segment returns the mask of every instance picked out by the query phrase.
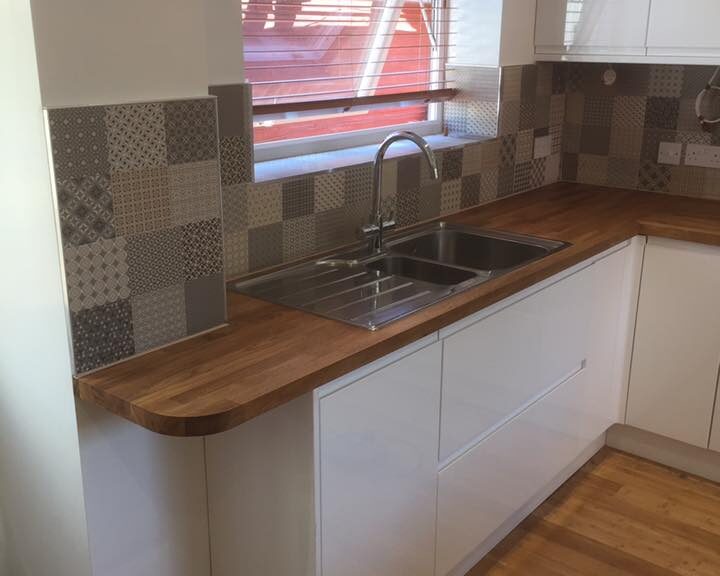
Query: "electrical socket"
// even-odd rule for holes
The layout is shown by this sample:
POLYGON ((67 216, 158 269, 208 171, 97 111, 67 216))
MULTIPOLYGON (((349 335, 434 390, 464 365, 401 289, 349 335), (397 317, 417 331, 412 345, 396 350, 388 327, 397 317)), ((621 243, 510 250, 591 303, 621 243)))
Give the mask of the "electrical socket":
POLYGON ((544 158, 550 156, 552 151, 552 141, 550 135, 545 135, 547 136, 536 137, 534 145, 534 159, 544 158))
POLYGON ((690 166, 713 168, 720 168, 720 146, 703 145, 695 144, 688 144, 686 150, 685 161, 685 165, 690 166))
POLYGON ((681 164, 682 150, 682 143, 661 142, 659 146, 658 163, 662 164, 679 166, 681 164))

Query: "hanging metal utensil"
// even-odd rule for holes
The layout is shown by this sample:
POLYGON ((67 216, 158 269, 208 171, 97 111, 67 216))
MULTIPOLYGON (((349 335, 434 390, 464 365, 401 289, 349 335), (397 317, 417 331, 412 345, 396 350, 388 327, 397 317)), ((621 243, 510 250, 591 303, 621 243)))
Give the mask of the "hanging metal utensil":
POLYGON ((714 125, 720 124, 720 86, 716 85, 720 77, 720 67, 718 67, 706 86, 697 96, 695 104, 695 111, 701 125, 705 128, 709 128, 714 125))

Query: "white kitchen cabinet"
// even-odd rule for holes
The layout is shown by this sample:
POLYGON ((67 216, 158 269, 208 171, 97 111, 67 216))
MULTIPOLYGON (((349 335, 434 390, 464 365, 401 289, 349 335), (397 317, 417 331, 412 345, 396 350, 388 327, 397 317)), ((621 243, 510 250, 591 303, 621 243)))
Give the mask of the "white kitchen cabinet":
POLYGON ((646 37, 650 0, 538 0, 535 35, 536 54, 539 59, 553 59, 545 56, 560 58, 567 56, 646 56, 646 37))
POLYGON ((655 56, 716 59, 720 54, 720 35, 718 35, 718 22, 720 22, 720 3, 716 0, 684 0, 681 4, 676 0, 653 0, 650 15, 647 40, 648 56, 655 56))
POLYGON ((341 388, 336 384, 317 390, 317 483, 320 573, 325 576, 433 576, 435 560, 435 525, 437 490, 437 453, 440 407, 441 345, 437 342, 341 388))
POLYGON ((491 535, 526 502, 577 457, 584 447, 580 435, 585 411, 592 409, 588 402, 587 371, 580 369, 574 375, 505 426, 501 428, 440 473, 438 497, 438 544, 437 574, 441 576, 449 573, 491 535))
POLYGON ((670 240, 650 238, 646 249, 638 314, 626 423, 639 428, 704 448, 708 447, 720 358, 720 307, 717 302, 720 291, 720 248, 670 240))
POLYGON ((563 380, 586 360, 591 291, 590 273, 583 270, 448 337, 444 342, 443 389, 440 461, 444 460, 513 416, 539 396, 563 380))

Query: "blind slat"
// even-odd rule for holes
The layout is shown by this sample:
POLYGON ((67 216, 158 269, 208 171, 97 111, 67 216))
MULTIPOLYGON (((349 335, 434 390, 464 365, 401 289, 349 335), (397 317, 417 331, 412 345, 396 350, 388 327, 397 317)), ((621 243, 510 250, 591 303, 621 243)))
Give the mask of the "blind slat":
MULTIPOLYGON (((356 92, 352 87, 348 89, 328 91, 309 92, 297 94, 262 96, 253 97, 253 101, 266 100, 277 100, 292 99, 328 96, 340 94, 346 94, 356 92)), ((439 88, 443 86, 446 82, 442 81, 433 82, 429 81, 424 82, 420 82, 399 84, 379 87, 378 90, 386 90, 402 88, 411 88, 420 86, 429 87, 435 86, 439 88)))
MULTIPOLYGON (((367 47, 358 47, 356 48, 345 48, 299 49, 293 51, 291 54, 311 52, 339 52, 360 51, 367 52, 367 47)), ((258 54, 262 53, 269 54, 288 54, 288 50, 244 50, 245 54, 258 54)), ((405 50, 414 49, 431 48, 435 47, 430 43, 423 45, 403 46, 399 49, 405 50)), ((440 44, 436 47, 445 48, 455 47, 455 44, 440 44)))
MULTIPOLYGON (((377 74, 360 75, 333 76, 312 78, 299 78, 264 81, 253 83, 257 86, 268 85, 280 85, 290 83, 310 83, 327 82, 335 80, 350 80, 359 79, 367 77, 382 78, 412 75, 430 74, 434 71, 426 69, 424 70, 414 70, 398 72, 385 72, 377 74)), ((453 69, 446 69, 447 72, 453 69)))
MULTIPOLYGON (((349 62, 327 63, 294 64, 282 65, 273 65, 273 70, 288 69, 317 68, 340 67, 358 66, 368 64, 392 64, 422 62, 427 62, 446 59, 442 57, 431 57, 429 58, 395 59, 391 60, 375 61, 355 61, 349 62)), ((267 70, 267 67, 251 66, 246 66, 245 71, 262 70, 267 70)))

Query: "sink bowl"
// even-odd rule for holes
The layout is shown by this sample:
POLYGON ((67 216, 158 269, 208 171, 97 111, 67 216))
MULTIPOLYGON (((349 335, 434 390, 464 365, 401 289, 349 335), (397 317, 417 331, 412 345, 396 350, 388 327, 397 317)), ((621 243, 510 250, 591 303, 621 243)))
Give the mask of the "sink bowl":
POLYGON ((431 230, 422 232, 407 238, 397 240, 388 247, 392 252, 441 263, 446 265, 497 273, 513 269, 543 257, 563 246, 563 243, 540 239, 443 225, 431 230))
POLYGON ((431 262, 400 256, 390 255, 366 264, 367 268, 388 275, 393 275, 441 286, 453 286, 461 284, 478 276, 475 272, 431 262))
POLYGON ((567 245, 560 242, 442 223, 397 236, 387 242, 385 252, 379 255, 360 250, 297 266, 233 285, 234 291, 373 330, 511 270, 548 255, 567 245))

